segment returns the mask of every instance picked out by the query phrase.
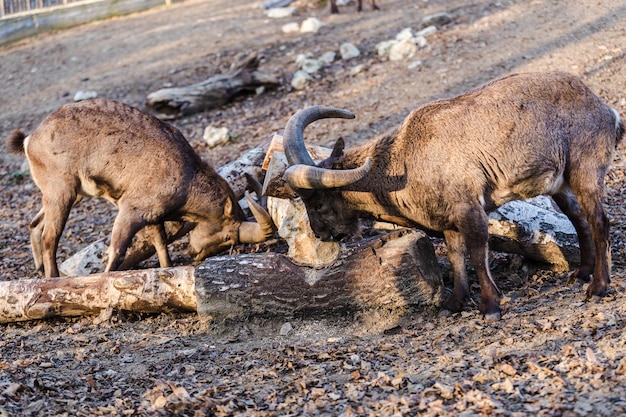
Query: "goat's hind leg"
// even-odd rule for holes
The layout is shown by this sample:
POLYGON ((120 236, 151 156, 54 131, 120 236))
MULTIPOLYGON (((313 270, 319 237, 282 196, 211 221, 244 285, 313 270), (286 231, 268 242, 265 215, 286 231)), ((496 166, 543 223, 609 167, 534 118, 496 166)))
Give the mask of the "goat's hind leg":
MULTIPOLYGON (((33 250, 36 252, 40 250, 44 271, 46 277, 58 277, 59 273, 56 258, 59 241, 70 213, 71 209, 76 198, 76 194, 70 188, 64 191, 58 189, 53 197, 44 195, 43 200, 43 207, 31 224, 31 240, 34 248, 40 241, 41 247, 33 250)), ((35 259, 40 255, 35 254, 35 259)))
POLYGON ((44 273, 42 246, 42 236, 44 224, 45 213, 42 207, 35 217, 34 217, 29 226, 29 230, 31 245, 32 252, 35 264, 35 268, 37 272, 44 273))
POLYGON ((603 193, 603 187, 600 192, 596 191, 585 195, 581 195, 577 196, 583 212, 585 213, 591 230, 595 252, 595 264, 593 272, 593 278, 586 291, 587 299, 596 296, 601 297, 605 295, 609 287, 610 281, 611 257, 610 253, 609 232, 609 220, 602 205, 601 196, 603 193))
POLYGON ((444 232, 448 256, 452 269, 453 277, 453 288, 452 293, 443 305, 443 310, 455 313, 463 310, 467 302, 470 298, 470 292, 466 267, 465 262, 466 251, 465 250, 465 242, 462 235, 458 231, 448 230, 444 232))
POLYGON ((577 233, 580 251, 580 266, 570 276, 569 285, 573 284, 577 286, 584 282, 589 282, 595 267, 595 249, 591 229, 586 217, 581 208, 578 201, 569 188, 567 188, 552 196, 552 197, 562 211, 572 223, 577 233))
POLYGON ((479 280, 481 295, 479 305, 479 310, 487 320, 499 320, 501 316, 500 303, 502 295, 492 278, 489 270, 488 241, 488 222, 486 212, 480 207, 470 205, 457 221, 457 226, 465 241, 466 250, 470 258, 470 263, 474 268, 479 280))

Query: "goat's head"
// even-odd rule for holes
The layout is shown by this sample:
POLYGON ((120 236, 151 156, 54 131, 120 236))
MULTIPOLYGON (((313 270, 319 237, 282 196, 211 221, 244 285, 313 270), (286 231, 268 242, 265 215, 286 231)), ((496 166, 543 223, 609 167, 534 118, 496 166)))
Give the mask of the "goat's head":
POLYGON ((358 218, 356 213, 348 207, 341 195, 340 188, 348 186, 364 178, 370 170, 369 157, 361 167, 350 169, 342 169, 343 142, 341 138, 336 144, 330 157, 316 166, 305 147, 303 139, 303 132, 305 127, 314 121, 325 118, 337 118, 352 119, 356 115, 345 110, 322 106, 313 106, 301 110, 294 114, 287 124, 284 134, 284 147, 289 166, 284 175, 285 180, 298 194, 302 198, 307 210, 311 227, 316 236, 323 240, 340 239, 347 235, 355 234, 358 230, 358 218))
POLYGON ((231 192, 225 198, 223 213, 218 214, 219 219, 208 218, 204 221, 200 221, 189 234, 190 254, 198 261, 221 252, 239 243, 260 243, 271 237, 275 231, 273 222, 267 211, 246 192, 245 196, 251 211, 256 221, 246 221, 243 212, 231 192))

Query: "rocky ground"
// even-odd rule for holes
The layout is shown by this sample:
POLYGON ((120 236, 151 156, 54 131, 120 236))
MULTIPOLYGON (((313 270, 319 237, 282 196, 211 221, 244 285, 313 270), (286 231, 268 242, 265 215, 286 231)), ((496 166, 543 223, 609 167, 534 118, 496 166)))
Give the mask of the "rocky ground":
MULTIPOLYGON (((494 274, 507 299, 502 321, 485 323, 475 308, 446 318, 435 312, 414 312, 396 322, 377 314, 337 317, 257 318, 236 322, 206 323, 193 315, 116 313, 109 322, 96 327, 90 318, 62 319, 4 325, 0 346, 0 415, 346 415, 465 415, 548 416, 617 415, 626 413, 625 261, 626 217, 623 205, 626 188, 624 146, 619 146, 607 183, 606 207, 612 222, 613 273, 610 294, 600 301, 584 302, 583 290, 567 287, 567 274, 529 270, 515 257, 496 254, 492 259, 494 274)), ((448 97, 503 75, 528 70, 562 70, 578 74, 607 103, 626 115, 626 5, 610 0, 582 0, 565 6, 556 0, 465 1, 461 0, 378 0, 381 10, 356 13, 353 6, 341 7, 341 14, 332 16, 317 4, 299 1, 297 16, 275 19, 265 16, 256 1, 193 0, 129 16, 100 21, 61 32, 49 33, 0 49, 1 96, 0 107, 0 137, 6 137, 13 128, 33 129, 47 114, 82 90, 142 107, 148 93, 169 85, 184 86, 227 70, 236 58, 254 51, 263 57, 261 69, 280 78, 282 88, 239 98, 224 107, 174 121, 204 158, 219 167, 282 128, 293 111, 307 105, 326 104, 353 110, 357 121, 321 121, 307 130, 307 140, 326 146, 342 136, 350 146, 396 125, 417 105, 441 97, 448 97), (446 11, 452 21, 439 27, 413 57, 393 62, 376 54, 375 46, 409 27, 418 32, 424 16, 446 11), (358 57, 326 65, 304 90, 293 90, 291 83, 299 53, 319 57, 346 42, 352 43, 362 51, 358 57), (314 15, 325 24, 316 34, 284 34, 280 27, 314 15), (226 145, 211 149, 201 140, 205 126, 227 127, 232 137, 226 145)), ((4 142, 0 142, 0 240, 0 281, 34 276, 26 226, 40 207, 39 191, 23 171, 22 160, 6 153, 4 142)), ((74 209, 61 242, 60 259, 108 233, 115 213, 110 204, 91 200, 74 209)), ((183 242, 174 248, 176 263, 188 262, 183 242)))

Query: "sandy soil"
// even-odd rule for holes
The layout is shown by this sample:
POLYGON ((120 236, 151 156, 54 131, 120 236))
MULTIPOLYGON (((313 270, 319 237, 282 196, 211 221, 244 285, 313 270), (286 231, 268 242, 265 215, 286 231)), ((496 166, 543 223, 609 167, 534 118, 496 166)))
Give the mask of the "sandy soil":
MULTIPOLYGON (((624 148, 619 148, 609 177, 606 206, 612 220, 613 280, 610 295, 597 302, 585 303, 582 290, 567 287, 567 275, 544 271, 527 273, 508 257, 493 257, 497 282, 510 299, 501 322, 485 323, 475 309, 449 317, 414 314, 395 324, 369 317, 334 317, 259 319, 233 323, 203 323, 194 315, 143 315, 118 313, 106 325, 94 326, 90 318, 63 319, 4 325, 0 348, 0 415, 23 415, 481 415, 534 416, 617 415, 626 413, 626 351, 624 290, 626 215, 622 204, 626 188, 624 148), (287 320, 294 329, 284 337, 278 331, 287 320)), ((339 15, 330 16, 327 9, 300 2, 298 17, 267 19, 254 0, 208 0, 187 2, 44 35, 0 49, 0 137, 6 137, 13 128, 33 129, 45 116, 80 90, 97 91, 100 97, 118 99, 142 108, 147 94, 167 85, 185 86, 224 71, 240 56, 255 51, 264 57, 260 69, 281 78, 284 87, 258 95, 240 97, 224 107, 174 121, 204 158, 219 167, 281 128, 294 111, 306 105, 325 104, 351 109, 358 115, 357 122, 319 122, 306 131, 309 141, 327 146, 342 136, 350 146, 396 125, 418 104, 459 93, 500 76, 520 71, 563 70, 579 75, 607 103, 626 115, 626 5, 610 0, 585 0, 567 3, 548 0, 463 1, 459 0, 379 0, 380 11, 356 13, 353 6, 343 7, 339 15), (450 13, 452 22, 440 28, 412 60, 393 62, 377 57, 373 47, 408 27, 418 30, 423 17, 438 12, 450 13), (351 61, 337 61, 323 70, 305 91, 295 91, 289 86, 297 54, 337 51, 342 42, 353 42, 363 53, 351 61), (222 148, 210 149, 202 142, 203 128, 209 124, 228 127, 235 138, 222 148), (326 24, 317 34, 283 35, 281 25, 315 15, 326 24), (363 65, 363 71, 351 75, 356 65, 363 65), (413 69, 407 68, 415 59, 422 63, 413 69)), ((22 171, 22 160, 6 153, 4 142, 0 141, 0 280, 34 276, 26 227, 41 205, 39 190, 22 171)), ((109 232, 115 212, 109 204, 92 200, 74 208, 61 243, 60 259, 109 232)), ((181 246, 177 262, 187 261, 181 246)))

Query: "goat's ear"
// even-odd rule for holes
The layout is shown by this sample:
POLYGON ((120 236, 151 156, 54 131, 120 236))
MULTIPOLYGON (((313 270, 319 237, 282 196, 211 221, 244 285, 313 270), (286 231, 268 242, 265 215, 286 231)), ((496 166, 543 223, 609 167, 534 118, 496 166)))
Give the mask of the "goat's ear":
POLYGON ((339 138, 336 142, 331 153, 330 158, 338 158, 342 156, 343 156, 343 151, 345 147, 345 143, 343 139, 344 138, 339 138))
POLYGON ((234 211, 233 202, 231 198, 226 198, 226 200, 224 206, 224 215, 227 217, 233 217, 234 213, 234 211))

